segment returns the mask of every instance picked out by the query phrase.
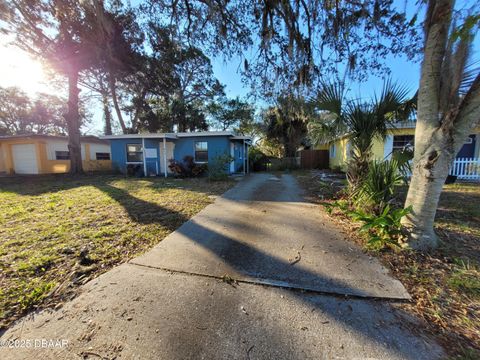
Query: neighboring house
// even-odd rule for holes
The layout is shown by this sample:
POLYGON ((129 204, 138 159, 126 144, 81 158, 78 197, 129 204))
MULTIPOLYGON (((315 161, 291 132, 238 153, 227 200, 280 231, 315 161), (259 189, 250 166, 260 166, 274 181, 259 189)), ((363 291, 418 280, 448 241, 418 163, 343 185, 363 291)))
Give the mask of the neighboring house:
POLYGON ((228 168, 228 173, 248 173, 248 149, 251 144, 251 138, 244 136, 239 136, 232 132, 224 131, 212 131, 210 132, 157 133, 117 135, 105 136, 101 139, 108 139, 111 145, 112 163, 112 168, 126 174, 129 167, 138 167, 145 175, 160 175, 167 176, 171 171, 168 166, 170 158, 181 162, 187 156, 193 156, 195 163, 208 163, 215 160, 219 155, 229 155, 233 159, 228 168))
MULTIPOLYGON (((36 135, 17 135, 13 136, 0 136, 0 173, 4 173, 9 175, 18 174, 41 174, 64 173, 69 171, 70 165, 68 146, 68 138, 64 136, 36 135)), ((111 170, 110 147, 108 142, 93 136, 85 136, 81 138, 81 149, 83 164, 83 169, 87 171, 100 171, 111 170)))
MULTIPOLYGON (((372 150, 374 159, 379 160, 390 158, 391 154, 406 147, 413 148, 414 142, 415 127, 416 121, 407 121, 398 123, 393 126, 391 126, 385 139, 374 139, 372 150)), ((347 134, 318 147, 320 149, 329 150, 329 167, 333 169, 341 169, 345 172, 350 155, 351 146, 347 134)), ((457 155, 457 158, 480 158, 480 127, 477 127, 467 138, 463 146, 457 155)))

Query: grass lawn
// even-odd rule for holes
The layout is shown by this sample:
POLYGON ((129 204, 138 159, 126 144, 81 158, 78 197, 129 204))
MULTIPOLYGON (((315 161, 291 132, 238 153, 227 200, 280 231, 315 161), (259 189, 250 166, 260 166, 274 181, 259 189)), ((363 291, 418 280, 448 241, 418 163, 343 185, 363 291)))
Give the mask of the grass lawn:
POLYGON ((219 195, 234 185, 234 181, 210 182, 205 179, 170 179, 158 178, 140 179, 115 176, 85 176, 72 178, 68 176, 47 176, 32 178, 0 178, 0 330, 27 312, 38 307, 55 306, 75 296, 77 285, 82 284, 112 267, 144 252, 149 249, 214 200, 214 195, 219 195))
MULTIPOLYGON (((389 249, 371 253, 379 258, 404 285, 412 296, 413 302, 401 304, 400 307, 424 320, 425 329, 437 338, 454 359, 480 359, 480 183, 459 183, 444 186, 436 218, 436 230, 441 240, 441 246, 437 251, 427 254, 418 253, 406 250, 396 251, 389 249)), ((313 173, 303 171, 296 174, 299 181, 307 190, 312 201, 317 202, 328 201, 340 195, 337 189, 313 176, 313 173)), ((365 238, 358 235, 359 224, 353 222, 350 218, 337 213, 334 219, 349 233, 352 240, 364 244, 365 238)), ((398 205, 403 203, 407 188, 400 188, 398 194, 398 205)))

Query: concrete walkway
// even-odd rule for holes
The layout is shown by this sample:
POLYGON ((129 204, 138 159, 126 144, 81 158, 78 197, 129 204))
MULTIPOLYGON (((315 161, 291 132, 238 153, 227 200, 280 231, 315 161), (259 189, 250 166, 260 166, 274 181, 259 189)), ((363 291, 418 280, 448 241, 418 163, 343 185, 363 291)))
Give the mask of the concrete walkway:
POLYGON ((410 330, 418 325, 395 307, 393 303, 410 297, 401 283, 391 277, 378 261, 366 255, 352 243, 347 242, 319 208, 302 201, 302 193, 292 176, 251 175, 165 239, 148 253, 116 268, 84 286, 82 294, 59 310, 46 311, 18 322, 2 336, 0 340, 27 339, 68 340, 68 346, 50 349, 16 349, 0 348, 0 359, 66 358, 71 359, 273 359, 433 359, 442 355, 441 349, 427 338, 410 330))

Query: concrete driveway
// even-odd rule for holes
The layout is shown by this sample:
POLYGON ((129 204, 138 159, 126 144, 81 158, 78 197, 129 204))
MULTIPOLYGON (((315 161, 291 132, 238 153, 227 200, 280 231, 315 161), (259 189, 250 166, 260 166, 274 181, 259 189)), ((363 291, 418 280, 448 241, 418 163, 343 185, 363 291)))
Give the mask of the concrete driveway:
POLYGON ((381 264, 347 241, 317 206, 303 202, 302 192, 291 175, 256 174, 248 177, 169 236, 148 253, 116 268, 84 286, 82 294, 62 308, 54 311, 46 311, 18 322, 1 337, 1 341, 29 339, 67 340, 68 346, 47 349, 35 348, 0 348, 0 359, 66 358, 71 359, 273 359, 432 359, 442 356, 441 348, 419 332, 411 332, 418 324, 394 306, 395 302, 410 299, 402 284, 390 276, 381 264))

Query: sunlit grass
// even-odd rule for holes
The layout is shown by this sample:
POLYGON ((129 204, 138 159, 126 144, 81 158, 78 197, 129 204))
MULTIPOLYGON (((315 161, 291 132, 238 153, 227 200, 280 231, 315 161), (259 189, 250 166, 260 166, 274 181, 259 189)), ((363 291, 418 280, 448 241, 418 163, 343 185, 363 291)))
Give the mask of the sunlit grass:
MULTIPOLYGON (((6 325, 25 311, 54 300, 49 295, 61 296, 57 288, 65 282, 69 284, 85 274, 96 275, 149 249, 214 200, 211 195, 219 195, 234 184, 228 181, 211 183, 204 179, 189 179, 181 180, 157 178, 149 179, 138 179, 108 176, 74 178, 64 177, 43 177, 35 179, 0 179, 0 327, 6 325), (85 269, 79 265, 81 251, 86 249, 90 263, 85 269)), ((64 292, 72 287, 66 286, 64 292)))

